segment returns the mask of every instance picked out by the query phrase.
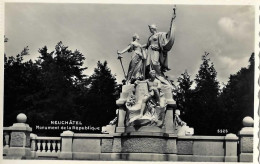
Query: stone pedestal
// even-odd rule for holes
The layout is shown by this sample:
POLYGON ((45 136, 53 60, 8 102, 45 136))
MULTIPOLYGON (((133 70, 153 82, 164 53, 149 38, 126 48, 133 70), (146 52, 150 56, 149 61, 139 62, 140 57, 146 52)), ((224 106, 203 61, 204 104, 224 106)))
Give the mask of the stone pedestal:
POLYGON ((250 117, 246 117, 243 119, 243 123, 244 127, 239 133, 240 139, 240 148, 239 161, 242 162, 253 162, 253 139, 254 127, 253 129, 254 122, 252 118, 250 117))
POLYGON ((4 131, 10 135, 10 147, 7 149, 5 149, 6 157, 8 159, 27 159, 31 158, 30 141, 30 133, 32 130, 29 126, 29 125, 25 123, 27 119, 26 115, 22 114, 19 114, 17 117, 17 122, 19 123, 14 123, 12 126, 8 127, 4 127, 4 131))
POLYGON ((173 136, 165 133, 145 132, 132 132, 130 133, 122 133, 121 136, 114 136, 112 146, 112 152, 111 159, 114 160, 139 160, 137 161, 147 160, 152 161, 150 160, 161 161, 177 161, 177 151, 176 142, 177 136, 173 136))
POLYGON ((175 133, 174 130, 174 121, 173 123, 174 115, 174 110, 175 110, 177 106, 176 107, 176 103, 173 99, 172 90, 169 86, 164 86, 163 85, 162 90, 165 95, 166 101, 167 101, 167 105, 165 117, 165 132, 171 134, 175 133))
POLYGON ((163 85, 161 89, 165 97, 167 106, 166 109, 164 119, 164 126, 159 128, 160 127, 153 126, 154 128, 149 127, 141 128, 135 127, 129 126, 131 127, 126 127, 125 122, 127 111, 126 113, 126 108, 125 104, 128 97, 132 92, 134 90, 136 90, 135 95, 136 93, 137 100, 147 93, 147 87, 146 82, 140 81, 136 87, 136 89, 134 85, 135 84, 125 85, 122 87, 122 91, 120 95, 120 97, 116 102, 116 103, 119 107, 118 112, 118 122, 115 131, 116 133, 135 132, 139 131, 140 132, 160 132, 172 134, 175 133, 174 130, 174 122, 173 124, 174 111, 176 107, 176 103, 173 99, 172 93, 172 89, 169 86, 163 85))
POLYGON ((174 125, 173 121, 174 113, 173 115, 174 110, 173 107, 167 107, 166 113, 165 116, 165 125, 166 133, 170 133, 173 134, 174 132, 174 125))
POLYGON ((61 149, 62 147, 61 152, 59 158, 62 159, 72 159, 72 142, 74 134, 74 132, 70 131, 65 131, 61 134, 62 140, 62 144, 61 149))
POLYGON ((227 134, 225 138, 225 150, 226 148, 225 155, 225 162, 236 162, 238 161, 237 152, 238 143, 237 140, 238 142, 238 137, 234 134, 230 134, 232 133, 228 134, 227 134))
POLYGON ((121 133, 125 132, 125 121, 126 113, 125 108, 121 105, 118 110, 118 121, 117 126, 115 130, 116 133, 121 133))
POLYGON ((31 144, 31 157, 34 159, 36 156, 36 141, 37 135, 36 135, 32 133, 30 134, 31 144))
POLYGON ((140 161, 144 160, 167 161, 177 161, 177 146, 176 141, 177 137, 174 133, 174 129, 173 118, 174 116, 173 111, 176 107, 176 104, 172 97, 172 91, 170 87, 164 86, 161 88, 167 103, 166 110, 164 115, 164 119, 163 126, 142 125, 138 126, 131 126, 133 125, 126 126, 126 117, 127 113, 125 104, 129 95, 134 89, 137 100, 142 101, 142 97, 148 92, 146 82, 140 81, 136 87, 133 84, 129 85, 124 85, 122 89, 122 93, 120 95, 120 99, 116 102, 119 107, 118 116, 118 121, 116 127, 115 132, 112 139, 102 139, 102 144, 106 144, 102 148, 102 152, 106 152, 106 156, 102 155, 102 159, 119 160, 136 160, 140 161))
POLYGON ((124 85, 122 88, 122 92, 120 93, 120 97, 116 102, 116 103, 119 107, 118 112, 118 121, 115 131, 117 133, 121 133, 125 132, 125 120, 126 114, 125 103, 130 92, 132 92, 133 89, 134 91, 134 86, 133 84, 131 85, 124 85))

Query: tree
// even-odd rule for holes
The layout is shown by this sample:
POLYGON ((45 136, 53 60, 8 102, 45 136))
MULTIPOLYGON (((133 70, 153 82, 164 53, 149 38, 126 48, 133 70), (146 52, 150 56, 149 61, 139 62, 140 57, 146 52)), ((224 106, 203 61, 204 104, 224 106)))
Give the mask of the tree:
POLYGON ((189 123, 190 117, 190 112, 192 109, 191 102, 192 104, 192 91, 191 86, 193 82, 193 81, 190 80, 190 76, 187 71, 186 69, 185 71, 182 75, 181 73, 181 77, 178 78, 177 82, 179 83, 177 87, 177 91, 174 96, 175 102, 176 100, 177 107, 183 114, 182 118, 188 123, 189 123))
POLYGON ((39 87, 40 82, 38 78, 40 71, 36 64, 30 60, 25 62, 22 58, 26 55, 29 55, 29 49, 27 45, 22 51, 22 52, 14 57, 12 56, 8 58, 5 54, 4 73, 4 126, 9 126, 16 121, 15 119, 17 114, 21 112, 25 113, 31 109, 34 104, 32 95, 39 91, 39 87))
POLYGON ((251 56, 249 59, 249 65, 247 68, 243 68, 235 74, 230 76, 226 86, 223 88, 223 92, 221 94, 220 99, 223 103, 223 110, 225 111, 226 129, 233 133, 237 133, 242 127, 242 119, 247 116, 251 116, 253 119, 254 115, 254 61, 254 54, 253 52, 251 56))
MULTIPOLYGON (((22 57, 29 54, 27 47, 19 54, 15 57, 5 57, 5 73, 4 112, 5 116, 4 125, 9 126, 14 122, 17 114, 21 112, 25 113, 28 118, 28 123, 31 127, 35 128, 35 125, 50 125, 50 121, 61 120, 82 120, 82 113, 84 109, 84 105, 83 101, 79 101, 81 96, 86 92, 86 83, 87 79, 83 72, 87 67, 83 67, 84 56, 77 50, 73 52, 70 50, 60 42, 56 45, 55 50, 49 53, 46 46, 40 49, 39 50, 40 55, 38 60, 34 62, 30 60, 25 62, 22 57)), ((57 135, 61 132, 55 131, 39 131, 34 129, 34 132, 40 135, 57 135)))
POLYGON ((98 60, 97 67, 96 69, 95 67, 94 73, 90 78, 89 90, 87 93, 86 98, 86 103, 87 109, 85 114, 86 122, 89 124, 97 126, 103 126, 109 123, 115 116, 115 112, 117 107, 116 105, 116 101, 117 95, 116 96, 117 86, 115 76, 111 74, 111 72, 107 65, 107 62, 102 63, 98 60))
MULTIPOLYGON (((73 52, 63 45, 60 41, 55 47, 55 51, 48 53, 48 50, 46 46, 39 50, 40 56, 36 63, 41 70, 40 78, 41 84, 42 89, 38 94, 39 99, 36 101, 38 110, 37 112, 45 116, 49 114, 48 118, 41 122, 45 124, 45 125, 50 123, 50 120, 81 120, 82 109, 81 106, 81 102, 77 101, 78 97, 82 94, 81 92, 80 85, 86 80, 83 71, 88 68, 83 67, 84 56, 77 49, 73 52)), ((43 118, 39 118, 40 121, 43 118)))
POLYGON ((217 73, 212 62, 210 65, 210 58, 208 58, 209 53, 205 52, 205 53, 202 57, 202 63, 198 72, 195 79, 196 85, 193 96, 193 101, 192 106, 193 104, 192 120, 192 124, 196 130, 197 134, 203 134, 207 135, 214 134, 216 133, 216 129, 218 126, 218 119, 221 119, 216 117, 218 113, 218 105, 217 100, 219 93, 219 83, 217 80, 217 73))

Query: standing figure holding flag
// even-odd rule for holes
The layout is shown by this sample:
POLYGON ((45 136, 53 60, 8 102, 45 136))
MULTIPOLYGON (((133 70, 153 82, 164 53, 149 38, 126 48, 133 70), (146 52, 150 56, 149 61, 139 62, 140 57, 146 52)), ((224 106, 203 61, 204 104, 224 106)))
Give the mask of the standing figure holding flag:
POLYGON ((146 67, 147 71, 146 72, 153 70, 156 72, 156 78, 160 80, 163 83, 167 85, 171 85, 166 78, 164 74, 166 71, 170 70, 168 66, 168 51, 170 51, 174 43, 174 26, 173 24, 176 17, 176 5, 173 9, 173 13, 171 21, 170 28, 168 32, 157 32, 157 28, 156 24, 148 25, 150 31, 152 35, 149 38, 147 44, 143 46, 147 51, 146 67))
MULTIPOLYGON (((132 55, 128 70, 128 72, 126 76, 126 83, 134 83, 135 80, 143 80, 144 78, 144 63, 145 55, 141 45, 138 41, 139 41, 139 37, 138 34, 134 34, 133 36, 133 40, 124 50, 120 51, 117 52, 118 56, 118 60, 119 58, 121 61, 122 56, 120 55, 126 52, 132 52, 132 55)), ((124 72, 124 67, 123 70, 124 72)))

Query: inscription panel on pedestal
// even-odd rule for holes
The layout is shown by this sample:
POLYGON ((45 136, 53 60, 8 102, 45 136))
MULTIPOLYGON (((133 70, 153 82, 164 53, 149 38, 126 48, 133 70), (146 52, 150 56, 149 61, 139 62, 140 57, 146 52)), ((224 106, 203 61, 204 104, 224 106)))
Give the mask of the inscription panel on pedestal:
POLYGON ((126 138, 122 139, 122 152, 129 153, 138 153, 136 152, 141 153, 139 152, 148 153, 164 153, 166 148, 166 144, 167 140, 162 138, 143 137, 142 137, 136 137, 132 138, 126 138))

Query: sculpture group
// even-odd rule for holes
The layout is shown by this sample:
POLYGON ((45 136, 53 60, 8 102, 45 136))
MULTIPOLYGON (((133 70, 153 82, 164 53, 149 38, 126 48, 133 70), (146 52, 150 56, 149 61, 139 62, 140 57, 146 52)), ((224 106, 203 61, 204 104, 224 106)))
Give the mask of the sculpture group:
POLYGON ((169 70, 168 63, 168 51, 170 51, 174 43, 174 21, 176 17, 175 9, 174 7, 169 32, 157 32, 157 26, 154 24, 148 26, 151 34, 146 44, 142 45, 139 42, 139 38, 138 34, 133 34, 133 41, 123 50, 118 52, 118 58, 121 62, 122 54, 126 52, 131 52, 132 56, 126 77, 126 83, 125 88, 130 88, 128 94, 125 104, 127 111, 126 122, 126 126, 153 126, 162 127, 164 123, 165 112, 166 110, 167 102, 164 91, 167 90, 171 93, 173 86, 167 78, 164 73, 169 70))
POLYGON ((135 82, 133 81, 148 79, 149 77, 149 71, 154 70, 156 74, 156 78, 166 85, 171 85, 168 80, 164 74, 164 72, 170 70, 168 66, 168 51, 170 51, 174 43, 174 21, 176 17, 175 8, 173 10, 173 15, 171 20, 170 29, 168 32, 158 32, 156 24, 148 25, 151 35, 148 40, 146 44, 142 45, 139 42, 139 35, 134 33, 133 37, 133 41, 123 50, 118 52, 118 58, 121 59, 123 53, 128 52, 132 52, 132 56, 131 61, 129 65, 128 72, 126 76, 126 83, 131 84, 135 82))

